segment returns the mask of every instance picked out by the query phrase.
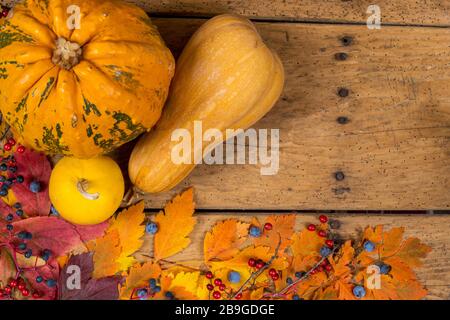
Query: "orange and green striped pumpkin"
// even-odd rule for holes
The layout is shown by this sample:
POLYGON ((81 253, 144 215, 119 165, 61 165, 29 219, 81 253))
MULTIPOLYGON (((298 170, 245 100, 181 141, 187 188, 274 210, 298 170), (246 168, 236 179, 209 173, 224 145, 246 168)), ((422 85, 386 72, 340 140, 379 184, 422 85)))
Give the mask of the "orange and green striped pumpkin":
POLYGON ((25 145, 48 154, 60 154, 86 158, 109 152, 153 127, 160 116, 175 69, 174 58, 165 45, 158 32, 144 11, 137 7, 117 0, 26 0, 15 6, 9 16, 0 23, 0 110, 16 135, 25 145), (72 28, 69 22, 74 13, 72 5, 76 5, 80 13, 79 28, 72 28))

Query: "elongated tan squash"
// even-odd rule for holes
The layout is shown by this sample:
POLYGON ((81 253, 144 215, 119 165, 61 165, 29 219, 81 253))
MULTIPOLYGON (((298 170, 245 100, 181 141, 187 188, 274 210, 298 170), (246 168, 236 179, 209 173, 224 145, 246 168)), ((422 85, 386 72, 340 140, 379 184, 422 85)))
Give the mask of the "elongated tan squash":
MULTIPOLYGON (((193 142, 194 121, 201 121, 203 132, 211 128, 220 130, 224 136, 227 129, 245 129, 251 126, 268 112, 279 98, 284 86, 284 70, 278 56, 266 46, 252 23, 246 19, 232 15, 222 15, 209 20, 193 35, 179 59, 175 76, 162 117, 153 130, 143 136, 134 149, 129 164, 129 174, 132 182, 142 191, 154 193, 170 190, 187 177, 196 164, 175 164, 172 158, 172 151, 181 141, 172 141, 172 134, 178 129, 188 129, 192 134, 192 160, 199 146, 193 142)), ((200 148, 209 150, 224 141, 217 139, 210 143, 204 143, 200 148)))

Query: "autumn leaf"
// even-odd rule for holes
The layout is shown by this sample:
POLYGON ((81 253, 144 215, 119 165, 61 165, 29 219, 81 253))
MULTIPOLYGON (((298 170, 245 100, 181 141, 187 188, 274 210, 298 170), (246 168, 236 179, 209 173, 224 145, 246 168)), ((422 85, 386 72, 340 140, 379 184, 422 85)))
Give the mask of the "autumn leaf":
POLYGON ((299 271, 305 271, 317 263, 321 258, 320 253, 320 249, 324 246, 325 242, 325 238, 319 236, 316 232, 312 232, 306 229, 299 232, 294 234, 292 238, 292 243, 290 247, 293 257, 292 268, 294 272, 299 271))
POLYGON ((142 237, 144 236, 145 228, 143 224, 145 219, 144 208, 144 202, 141 202, 133 206, 120 212, 117 217, 110 220, 110 225, 107 232, 111 232, 116 230, 119 236, 121 249, 121 253, 117 261, 121 270, 126 270, 135 262, 135 258, 130 256, 140 249, 143 243, 142 237))
POLYGON ((142 288, 148 286, 148 281, 152 278, 159 278, 161 273, 161 267, 156 263, 151 261, 143 264, 138 263, 131 267, 126 278, 124 285, 120 289, 120 299, 124 300, 128 300, 132 298, 133 290, 137 288, 142 288))
POLYGON ((84 245, 76 229, 71 224, 57 217, 34 217, 25 219, 12 223, 15 232, 27 231, 32 234, 32 239, 27 242, 28 249, 32 249, 33 253, 37 254, 41 253, 44 249, 50 250, 53 256, 60 256, 70 252, 73 249, 84 245))
POLYGON ((212 230, 207 233, 204 240, 204 258, 205 262, 212 260, 228 260, 239 251, 239 247, 246 241, 248 233, 249 224, 241 222, 235 219, 230 219, 217 223, 212 230))
POLYGON ((347 276, 351 271, 349 265, 354 258, 355 251, 352 245, 352 241, 348 239, 341 248, 339 252, 335 257, 328 259, 330 264, 333 268, 335 277, 340 277, 347 276))
POLYGON ((5 285, 11 278, 15 277, 17 271, 15 267, 15 264, 11 255, 7 249, 5 248, 1 248, 0 246, 0 284, 5 285))
POLYGON ((96 240, 93 259, 94 265, 93 277, 97 279, 114 275, 120 271, 120 265, 117 261, 121 254, 120 240, 118 230, 113 230, 105 235, 105 236, 96 240))
MULTIPOLYGON (((178 272, 174 277, 169 286, 168 290, 172 291, 176 296, 178 291, 181 287, 182 290, 191 294, 198 299, 208 299, 209 293, 206 286, 209 281, 205 277, 201 276, 199 270, 194 272, 178 272)), ((170 270, 167 271, 170 272, 170 270)))
POLYGON ((154 238, 154 256, 157 261, 174 255, 186 248, 190 243, 189 235, 195 226, 196 220, 193 216, 194 210, 193 193, 193 189, 191 188, 177 196, 170 202, 166 206, 164 210, 157 214, 154 220, 158 225, 159 229, 154 238))
POLYGON ((418 267, 422 266, 422 259, 424 259, 431 250, 431 247, 421 243, 419 239, 415 238, 409 238, 403 242, 400 248, 396 254, 402 261, 411 267, 418 267))
MULTIPOLYGON (((49 214, 51 205, 49 197, 48 186, 51 173, 51 167, 50 163, 45 155, 31 150, 32 149, 27 149, 22 153, 15 152, 14 156, 16 161, 17 170, 16 174, 24 177, 24 183, 14 183, 11 188, 17 201, 21 203, 25 214, 30 217, 35 216, 46 216, 49 214), (38 181, 41 186, 41 191, 37 193, 30 191, 29 186, 32 181, 38 181)), ((13 173, 10 173, 10 177, 12 177, 13 173)))
POLYGON ((52 300, 56 299, 57 295, 57 286, 51 287, 48 286, 45 281, 41 282, 37 282, 36 280, 38 276, 48 280, 51 279, 57 281, 60 273, 60 269, 56 259, 51 259, 43 266, 38 268, 26 269, 23 272, 23 278, 27 279, 27 281, 32 289, 32 291, 40 292, 40 300, 52 300))
POLYGON ((295 221, 296 217, 293 213, 290 215, 273 215, 269 216, 263 224, 259 224, 259 226, 263 232, 260 237, 252 238, 255 246, 269 246, 275 249, 279 245, 279 253, 282 254, 286 248, 290 245, 292 236, 294 232, 295 221), (269 222, 272 226, 272 230, 264 230, 264 225, 269 222))
POLYGON ((84 253, 84 254, 72 256, 69 260, 65 268, 61 271, 58 283, 58 298, 61 300, 116 300, 118 297, 118 285, 122 277, 117 277, 117 276, 98 279, 93 279, 92 274, 94 267, 92 253, 84 253), (68 288, 68 282, 71 283, 69 278, 73 272, 69 270, 69 266, 77 266, 80 272, 79 276, 80 276, 79 280, 80 288, 75 290, 68 288))

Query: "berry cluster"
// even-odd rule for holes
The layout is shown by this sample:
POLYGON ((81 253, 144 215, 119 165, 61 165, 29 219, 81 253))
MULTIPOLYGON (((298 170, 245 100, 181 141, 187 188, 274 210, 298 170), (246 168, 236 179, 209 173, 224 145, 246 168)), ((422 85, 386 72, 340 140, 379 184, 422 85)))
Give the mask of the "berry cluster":
MULTIPOLYGON (((0 196, 3 197, 8 195, 9 190, 13 184, 18 183, 24 183, 24 177, 17 174, 17 169, 16 160, 13 155, 9 155, 0 159, 0 196)), ((7 143, 3 147, 4 151, 11 151, 16 144, 16 142, 13 138, 9 138, 7 143)), ((17 153, 22 153, 25 151, 25 147, 19 145, 16 149, 17 153)), ((32 190, 36 190, 40 191, 40 184, 38 189, 34 185, 32 190)), ((30 191, 32 186, 33 182, 30 186, 30 191)))
MULTIPOLYGON (((225 283, 219 278, 214 278, 213 272, 209 271, 205 274, 206 278, 211 280, 211 282, 206 286, 209 291, 212 292, 212 297, 217 300, 222 298, 224 292, 230 296, 234 296, 233 295, 232 289, 231 291, 227 291, 227 287, 225 283)), ((229 281, 233 283, 238 283, 240 280, 240 275, 239 273, 235 271, 231 271, 228 276, 229 281)), ((242 293, 238 293, 235 297, 238 300, 242 298, 242 293)))
MULTIPOLYGON (((249 229, 249 235, 252 237, 259 238, 263 234, 263 230, 260 228, 256 226, 252 225, 249 229)), ((264 227, 264 231, 270 231, 273 229, 273 225, 270 223, 265 223, 264 227)))
MULTIPOLYGON (((160 292, 161 292, 161 287, 158 283, 157 279, 153 278, 151 278, 148 283, 148 287, 137 288, 133 291, 131 299, 134 299, 134 294, 136 293, 137 298, 141 300, 146 300, 150 297, 152 297, 156 294, 160 292)), ((165 292, 165 297, 169 299, 173 299, 175 298, 172 292, 165 292)))
POLYGON ((260 259, 250 258, 248 261, 248 265, 252 268, 257 268, 255 269, 259 270, 266 266, 266 263, 260 259))
POLYGON ((32 298, 37 299, 41 298, 42 294, 37 291, 31 291, 31 288, 28 287, 24 279, 20 277, 17 277, 19 278, 9 280, 7 285, 4 288, 0 289, 0 300, 3 299, 11 299, 16 296, 19 295, 26 298, 30 296, 30 292, 32 298))

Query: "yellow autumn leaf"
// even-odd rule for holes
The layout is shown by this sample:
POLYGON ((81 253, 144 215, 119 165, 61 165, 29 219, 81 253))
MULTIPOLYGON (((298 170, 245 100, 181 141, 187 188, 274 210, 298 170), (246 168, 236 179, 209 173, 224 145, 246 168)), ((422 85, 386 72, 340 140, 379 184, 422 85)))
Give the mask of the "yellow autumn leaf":
MULTIPOLYGON (((183 288, 184 290, 197 297, 197 299, 206 300, 209 296, 209 292, 206 286, 209 281, 197 271, 193 272, 180 272, 173 276, 173 280, 170 282, 169 290, 174 290, 174 288, 183 288)), ((176 292, 173 293, 176 294, 176 292)))
POLYGON ((268 217, 264 223, 259 226, 262 231, 261 237, 252 238, 254 242, 255 246, 269 246, 275 249, 279 244, 279 253, 283 254, 285 249, 291 244, 292 240, 292 236, 294 232, 295 222, 296 216, 293 214, 289 215, 272 215, 268 217), (269 222, 272 226, 272 230, 265 230, 264 225, 269 222))
POLYGON ((230 219, 217 223, 212 230, 207 233, 204 240, 204 259, 206 263, 211 260, 225 260, 229 259, 239 251, 239 247, 244 243, 247 238, 249 225, 250 224, 241 222, 235 219, 230 219))
POLYGON ((193 217, 194 210, 193 193, 193 189, 191 188, 177 196, 170 202, 166 206, 163 211, 156 215, 154 220, 158 225, 159 229, 154 238, 154 256, 157 261, 174 255, 180 252, 190 244, 189 234, 191 233, 197 220, 193 217))
POLYGON ((102 237, 96 240, 95 249, 93 257, 94 265, 93 278, 100 278, 114 275, 120 271, 120 266, 117 262, 117 260, 120 256, 121 252, 119 234, 117 230, 113 230, 102 237))
POLYGON ((124 300, 128 300, 132 298, 133 291, 137 288, 148 287, 148 281, 153 278, 159 278, 161 271, 159 264, 150 261, 143 264, 138 263, 131 267, 129 271, 124 284, 120 289, 120 299, 124 300))
POLYGON ((119 213, 116 218, 112 218, 110 221, 110 225, 106 233, 116 230, 119 236, 121 249, 121 254, 117 260, 120 270, 125 270, 135 263, 135 258, 130 256, 140 249, 143 243, 143 238, 145 231, 145 227, 143 223, 145 219, 144 209, 144 202, 141 202, 124 210, 119 213))

